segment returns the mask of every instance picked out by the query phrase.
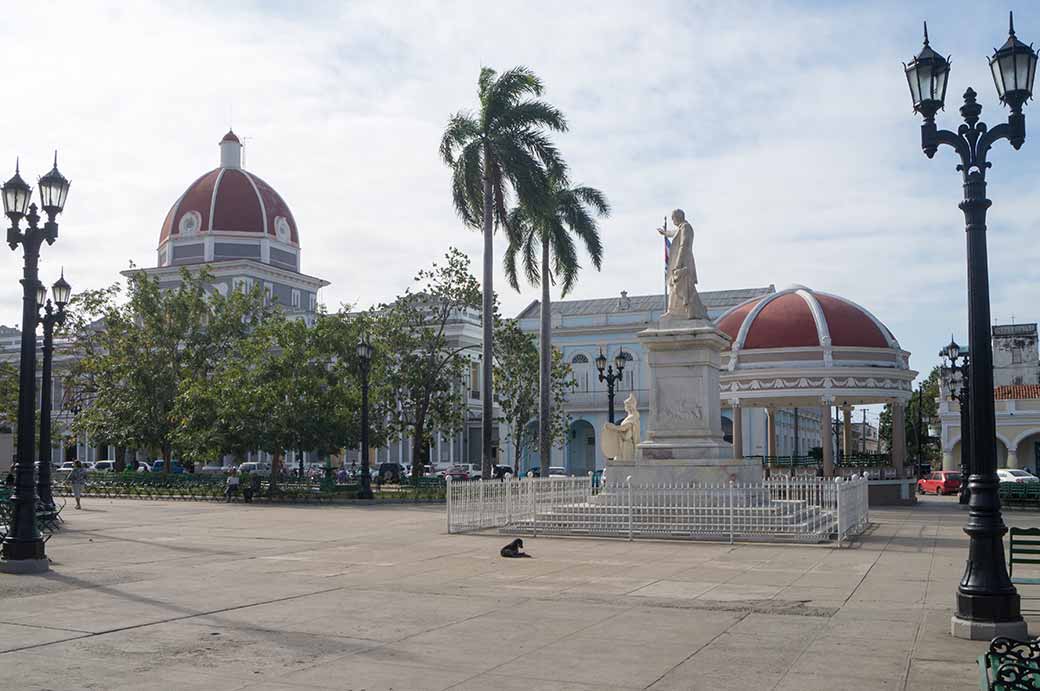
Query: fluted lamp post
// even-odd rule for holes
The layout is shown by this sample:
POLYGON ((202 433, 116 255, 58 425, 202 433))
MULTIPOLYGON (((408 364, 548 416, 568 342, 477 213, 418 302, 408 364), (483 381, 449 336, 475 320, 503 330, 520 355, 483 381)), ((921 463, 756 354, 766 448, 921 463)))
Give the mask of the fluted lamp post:
POLYGON ((601 349, 599 354, 595 359, 595 364, 599 373, 599 382, 607 382, 608 394, 608 419, 610 423, 614 423, 615 419, 615 384, 623 378, 623 372, 626 360, 624 351, 621 351, 615 356, 613 368, 607 365, 607 358, 601 349))
POLYGON ((47 219, 41 226, 37 206, 31 202, 32 189, 21 177, 17 162, 15 175, 0 188, 5 213, 10 221, 6 240, 13 251, 22 245, 24 262, 22 283, 23 303, 20 360, 17 435, 17 462, 15 468, 15 487, 12 499, 13 507, 10 529, 0 549, 0 571, 26 573, 47 571, 48 565, 43 540, 35 521, 36 488, 34 482, 34 467, 37 456, 35 445, 35 383, 36 329, 38 317, 38 264, 42 243, 52 244, 58 237, 57 216, 62 212, 69 189, 69 182, 58 171, 56 163, 50 172, 38 180, 40 202, 47 219), (21 226, 23 218, 27 222, 24 231, 21 226))
POLYGON ((357 497, 363 499, 372 499, 369 457, 369 403, 368 399, 369 387, 368 378, 374 349, 367 335, 363 334, 356 346, 356 353, 361 373, 362 393, 361 426, 361 474, 360 487, 357 497))
POLYGON ((66 314, 65 309, 71 294, 71 287, 65 280, 62 272, 61 277, 52 285, 53 302, 46 299, 46 291, 41 282, 38 288, 38 305, 43 309, 43 315, 39 319, 43 329, 40 424, 40 439, 39 460, 37 474, 37 495, 41 504, 49 508, 54 506, 51 482, 51 463, 52 435, 51 431, 53 339, 54 327, 64 323, 66 314))
POLYGON ((1002 539, 1007 530, 1001 516, 996 469, 994 393, 986 228, 986 213, 992 202, 986 197, 986 174, 990 167, 988 155, 993 144, 1005 138, 1017 151, 1025 141, 1025 120, 1021 108, 1031 98, 1038 53, 1015 37, 1012 16, 1007 40, 988 61, 1000 101, 1010 109, 1007 121, 990 128, 979 120, 982 109, 972 88, 966 90, 960 112, 964 123, 955 131, 936 129, 935 116, 943 107, 951 63, 929 46, 926 26, 924 48, 905 68, 914 110, 922 115, 921 139, 923 152, 931 159, 942 144, 951 147, 958 155, 964 195, 959 207, 965 215, 966 225, 970 367, 967 380, 971 430, 969 456, 971 464, 969 516, 965 531, 971 540, 968 559, 956 596, 956 611, 951 620, 951 633, 957 637, 984 641, 1000 635, 1023 639, 1028 631, 1020 612, 1020 598, 1008 576, 1002 539))

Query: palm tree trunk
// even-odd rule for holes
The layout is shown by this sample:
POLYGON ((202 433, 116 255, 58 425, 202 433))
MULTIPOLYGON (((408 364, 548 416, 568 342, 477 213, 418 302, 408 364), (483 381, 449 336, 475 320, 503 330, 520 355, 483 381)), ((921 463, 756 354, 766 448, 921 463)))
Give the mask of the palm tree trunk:
POLYGON ((492 213, 493 195, 490 173, 490 158, 488 148, 485 144, 484 155, 483 196, 483 274, 482 317, 483 337, 482 342, 482 479, 487 480, 491 479, 492 455, 492 376, 493 354, 493 225, 492 213))
POLYGON ((551 385, 551 315, 550 292, 549 248, 548 238, 542 238, 542 261, 541 265, 542 291, 539 343, 539 431, 540 477, 545 478, 549 477, 548 470, 551 464, 551 450, 550 427, 551 405, 550 391, 551 385))

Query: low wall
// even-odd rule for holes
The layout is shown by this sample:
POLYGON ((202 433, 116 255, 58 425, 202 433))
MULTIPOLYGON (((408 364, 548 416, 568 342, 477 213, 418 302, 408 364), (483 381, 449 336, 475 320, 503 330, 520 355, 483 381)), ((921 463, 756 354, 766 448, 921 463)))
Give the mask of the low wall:
POLYGON ((869 480, 868 497, 869 506, 888 506, 911 505, 916 504, 917 500, 915 491, 916 481, 910 477, 901 479, 879 480, 869 480))

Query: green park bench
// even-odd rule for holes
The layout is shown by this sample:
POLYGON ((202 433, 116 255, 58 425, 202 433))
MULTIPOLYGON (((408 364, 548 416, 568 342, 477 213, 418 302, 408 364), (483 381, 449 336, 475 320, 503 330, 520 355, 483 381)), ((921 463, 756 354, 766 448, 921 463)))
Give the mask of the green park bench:
POLYGON ((1018 483, 1004 482, 999 484, 998 493, 1003 506, 1023 508, 1040 508, 1040 483, 1018 483))
POLYGON ((1009 573, 1012 583, 1019 585, 1040 585, 1040 577, 1015 577, 1014 568, 1016 564, 1040 564, 1040 528, 1025 528, 1011 527, 1009 531, 1009 573))
MULTIPOLYGON (((35 516, 37 527, 41 532, 49 535, 44 539, 49 539, 51 533, 60 528, 61 519, 60 515, 64 507, 64 502, 60 506, 46 507, 41 504, 37 504, 35 516)), ((5 538, 13 521, 14 505, 12 498, 13 492, 7 487, 0 489, 0 540, 5 538)))
POLYGON ((979 688, 983 691, 1030 691, 1040 688, 1040 642, 1033 640, 1025 642, 998 636, 991 641, 988 651, 977 658, 979 673, 979 688))

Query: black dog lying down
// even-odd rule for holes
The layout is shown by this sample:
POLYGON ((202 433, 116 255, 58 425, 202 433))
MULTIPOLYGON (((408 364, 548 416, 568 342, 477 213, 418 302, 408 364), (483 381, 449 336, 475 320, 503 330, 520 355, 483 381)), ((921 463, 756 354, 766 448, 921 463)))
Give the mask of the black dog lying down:
POLYGON ((531 556, 523 551, 523 540, 518 538, 513 541, 501 549, 500 553, 502 557, 511 558, 531 558, 531 556))

